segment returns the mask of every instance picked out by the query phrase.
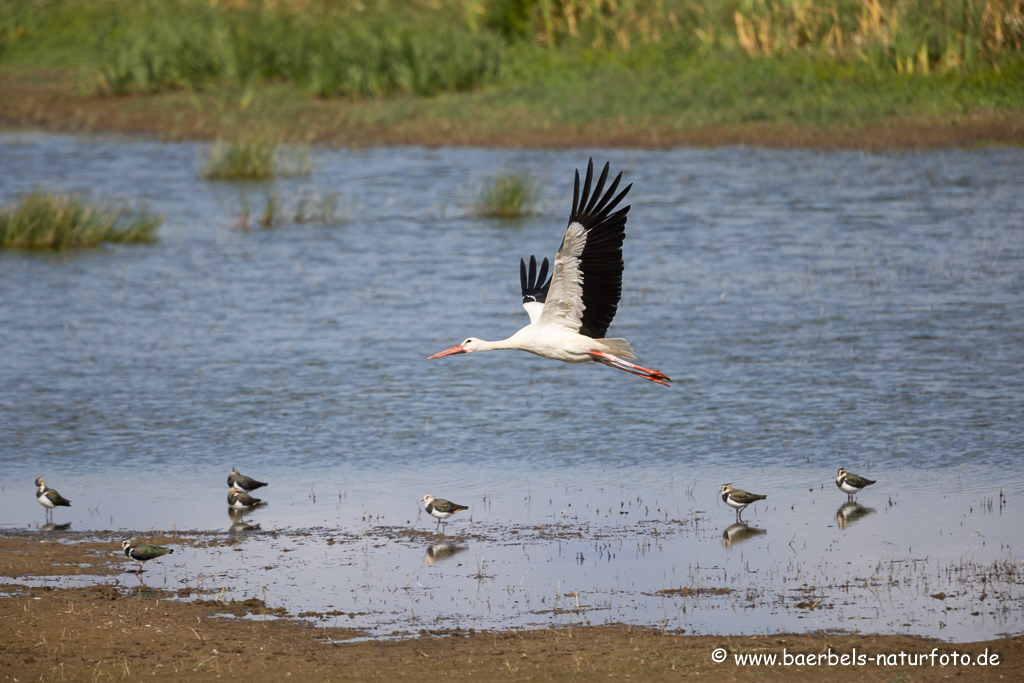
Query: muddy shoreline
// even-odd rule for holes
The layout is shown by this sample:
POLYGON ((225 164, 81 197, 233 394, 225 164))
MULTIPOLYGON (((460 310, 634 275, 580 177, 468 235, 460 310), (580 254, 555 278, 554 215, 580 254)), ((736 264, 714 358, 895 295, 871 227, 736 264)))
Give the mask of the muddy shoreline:
MULTIPOLYGON (((58 537, 51 534, 15 533, 0 537, 0 617, 4 636, 0 645, 0 673, 4 680, 126 678, 142 675, 160 680, 201 679, 240 673, 275 679, 294 674, 313 680, 388 680, 434 678, 466 680, 563 680, 609 676, 659 680, 701 675, 727 675, 734 680, 821 680, 823 665, 737 665, 733 655, 850 653, 893 654, 885 665, 870 664, 826 666, 828 680, 903 679, 927 681, 968 674, 974 680, 1010 680, 1024 676, 1024 635, 961 645, 904 635, 867 635, 833 632, 739 636, 680 633, 640 626, 616 625, 482 631, 467 628, 423 629, 399 639, 374 639, 359 630, 317 625, 323 614, 293 613, 255 597, 225 600, 213 593, 150 588, 99 534, 58 537), (938 647, 938 654, 999 654, 998 664, 974 665, 900 664, 899 656, 931 654, 938 647), (724 648, 728 658, 721 665, 711 659, 715 648, 724 648)), ((231 546, 235 539, 225 535, 156 534, 146 539, 176 547, 184 545, 231 546)), ((154 563, 147 573, 155 578, 161 573, 154 563)))
POLYGON ((783 122, 761 122, 682 129, 669 120, 639 127, 620 121, 576 125, 539 123, 525 111, 459 111, 459 104, 439 98, 428 106, 414 98, 379 101, 319 100, 269 91, 245 108, 237 107, 237 94, 229 92, 174 92, 113 97, 81 94, 76 75, 57 69, 0 70, 0 122, 9 127, 30 126, 54 132, 141 135, 163 140, 210 140, 241 135, 260 136, 289 142, 349 147, 408 145, 443 146, 480 146, 559 149, 594 146, 651 149, 688 146, 697 147, 736 146, 878 151, 1024 144, 1024 112, 978 111, 970 113, 888 118, 857 124, 841 123, 825 127, 783 122))

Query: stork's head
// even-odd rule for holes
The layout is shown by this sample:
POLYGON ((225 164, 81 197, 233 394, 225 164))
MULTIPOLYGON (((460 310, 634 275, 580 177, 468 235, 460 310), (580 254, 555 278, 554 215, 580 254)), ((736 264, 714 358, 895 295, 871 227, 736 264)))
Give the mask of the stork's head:
POLYGON ((477 338, 470 337, 463 342, 444 351, 439 352, 427 358, 430 359, 451 355, 463 353, 471 353, 482 349, 483 341, 477 338))

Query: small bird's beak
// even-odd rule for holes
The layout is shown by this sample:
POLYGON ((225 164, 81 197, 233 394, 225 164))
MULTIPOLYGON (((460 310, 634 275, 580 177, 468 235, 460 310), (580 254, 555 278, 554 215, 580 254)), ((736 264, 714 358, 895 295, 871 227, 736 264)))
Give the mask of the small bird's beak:
POLYGON ((465 353, 465 351, 461 344, 450 348, 444 351, 440 352, 428 357, 428 359, 432 359, 446 356, 461 353, 465 353))

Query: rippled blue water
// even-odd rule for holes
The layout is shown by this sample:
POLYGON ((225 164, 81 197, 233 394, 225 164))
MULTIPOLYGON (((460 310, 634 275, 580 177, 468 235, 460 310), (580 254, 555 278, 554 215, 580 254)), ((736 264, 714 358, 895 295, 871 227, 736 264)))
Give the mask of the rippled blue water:
MULTIPOLYGON (((374 524, 434 528, 417 509, 424 492, 473 505, 473 524, 537 524, 573 516, 619 526, 646 520, 699 518, 705 527, 659 552, 618 554, 613 571, 657 574, 634 591, 660 590, 671 565, 730 566, 720 536, 735 517, 715 496, 721 482, 770 495, 744 515, 768 532, 744 541, 744 567, 759 555, 783 583, 803 533, 810 544, 795 557, 811 565, 831 552, 837 534, 859 536, 844 549, 866 573, 877 560, 929 555, 932 569, 970 557, 982 563, 1016 558, 1024 512, 1018 464, 1024 441, 1024 151, 1015 148, 874 154, 742 149, 521 151, 478 149, 315 150, 313 175, 262 183, 209 182, 198 177, 197 145, 7 132, 0 136, 1 202, 38 187, 144 202, 165 218, 156 245, 0 254, 0 519, 6 530, 37 528, 44 520, 31 483, 39 475, 74 503, 55 516, 80 531, 227 529, 225 477, 231 466, 269 482, 262 528, 323 527, 362 534, 374 524), (642 365, 663 370, 676 382, 669 390, 599 365, 569 366, 513 351, 425 360, 468 336, 503 339, 527 322, 519 297, 518 258, 554 255, 571 201, 572 173, 592 155, 632 181, 623 298, 610 334, 630 339, 642 365), (512 222, 475 218, 463 206, 481 180, 507 168, 528 169, 544 181, 543 213, 512 222), (234 230, 244 193, 256 215, 268 191, 291 203, 299 192, 338 192, 349 220, 334 226, 285 222, 273 229, 234 230), (860 497, 876 511, 845 528, 835 522, 844 497, 831 482, 839 465, 880 481, 860 497), (648 512, 609 516, 610 507, 640 500, 648 512), (981 514, 1002 489, 1006 505, 981 514)), ((695 624, 707 630, 751 631, 778 624, 778 614, 761 611, 739 624, 732 615, 695 624)), ((1022 630, 1020 612, 995 624, 964 616, 953 638, 1022 630)), ((512 585, 534 570, 539 594, 563 579, 516 564, 498 578, 512 585)), ((377 555, 366 571, 393 583, 407 578, 377 555)), ((587 565, 559 548, 548 565, 585 572, 587 565)), ((846 627, 900 630, 899 612, 887 611, 880 621, 846 627)), ((593 591, 607 589, 608 575, 592 571, 593 591)), ((667 620, 644 607, 638 621, 667 620)), ((948 636, 935 622, 915 630, 948 636)), ((408 551, 421 568, 423 548, 408 551)), ((609 620, 631 618, 610 608, 609 620)))

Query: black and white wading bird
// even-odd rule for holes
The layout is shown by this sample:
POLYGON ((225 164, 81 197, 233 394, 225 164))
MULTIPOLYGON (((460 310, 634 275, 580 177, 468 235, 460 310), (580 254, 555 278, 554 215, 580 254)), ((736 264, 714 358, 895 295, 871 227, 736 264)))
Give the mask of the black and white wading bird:
POLYGON ((241 491, 250 492, 267 485, 267 483, 258 481, 247 476, 240 474, 233 466, 227 480, 228 486, 241 491))
POLYGON ((260 505, 263 501, 235 488, 229 489, 227 498, 228 504, 231 509, 238 510, 249 510, 260 505))
POLYGON ((745 491, 733 488, 730 484, 723 484, 720 490, 720 495, 725 503, 736 510, 737 521, 742 523, 741 513, 744 508, 756 501, 766 499, 766 495, 753 494, 745 491))
POLYGON ((47 520, 52 521, 52 511, 57 506, 71 506, 70 501, 62 496, 55 490, 47 487, 44 478, 40 477, 34 482, 38 488, 36 495, 37 501, 46 508, 46 516, 47 520))
POLYGON ((877 482, 874 480, 870 480, 855 474, 847 472, 845 468, 839 468, 836 475, 835 480, 836 485, 839 489, 848 494, 848 500, 852 501, 855 494, 859 492, 864 488, 877 482))
POLYGON ((428 494, 423 497, 422 502, 424 502, 426 511, 432 516, 438 519, 438 526, 458 511, 468 509, 468 507, 463 505, 459 505, 443 499, 435 499, 432 495, 428 494))
POLYGON ((140 543, 133 544, 130 540, 124 540, 121 545, 127 558, 138 562, 139 566, 135 573, 137 574, 141 573, 144 562, 148 561, 173 552, 173 549, 148 544, 140 543))
POLYGON ((614 210, 630 189, 630 185, 616 195, 622 174, 618 175, 605 192, 609 168, 608 163, 593 186, 593 161, 590 160, 582 190, 578 170, 576 171, 572 209, 563 241, 555 257, 550 279, 545 281, 548 271, 548 259, 544 258, 538 275, 535 257, 531 256, 529 270, 521 258, 520 273, 523 304, 532 322, 512 336, 502 341, 486 341, 471 336, 458 345, 428 357, 435 358, 456 354, 503 349, 520 350, 568 363, 598 362, 668 387, 671 379, 662 372, 630 363, 636 358, 628 342, 624 339, 604 337, 617 310, 621 294, 623 263, 622 249, 629 206, 614 210))

